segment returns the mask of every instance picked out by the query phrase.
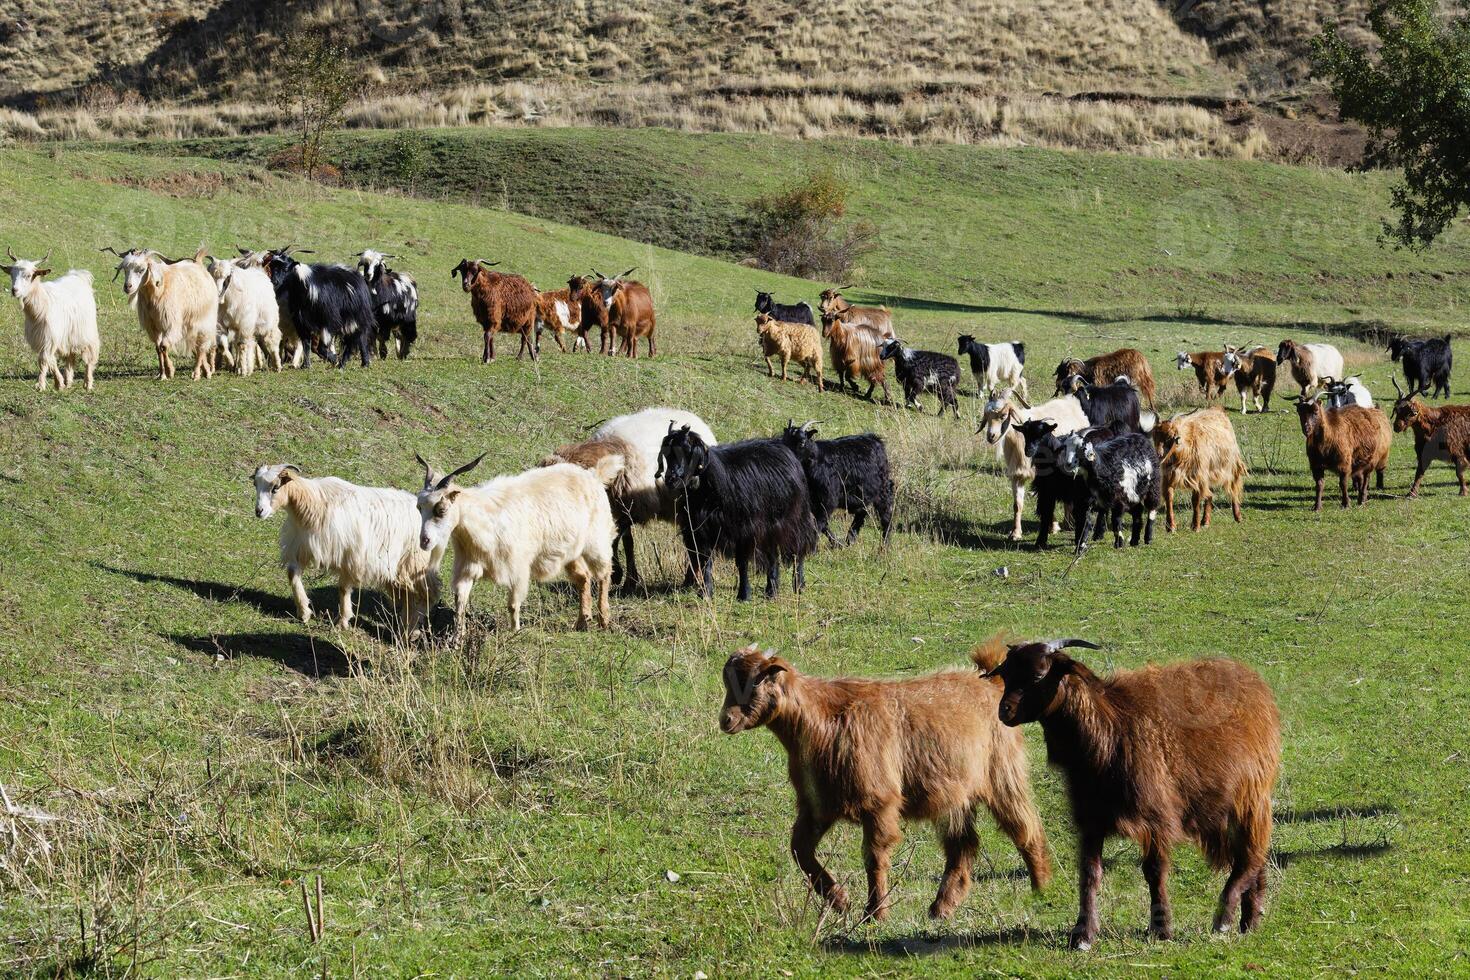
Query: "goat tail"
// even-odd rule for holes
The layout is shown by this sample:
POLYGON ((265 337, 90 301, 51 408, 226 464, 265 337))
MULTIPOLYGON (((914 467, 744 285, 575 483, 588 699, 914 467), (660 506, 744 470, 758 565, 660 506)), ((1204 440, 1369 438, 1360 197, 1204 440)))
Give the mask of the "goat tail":
POLYGON ((987 805, 1000 828, 1014 843, 1026 864, 1033 889, 1043 890, 1052 879, 1052 869, 1044 828, 1032 795, 1027 769, 1027 758, 1022 740, 1014 729, 997 732, 990 762, 990 784, 987 805))
POLYGON ((622 476, 626 468, 626 461, 624 456, 619 453, 604 455, 595 464, 594 473, 604 487, 610 486, 622 476))

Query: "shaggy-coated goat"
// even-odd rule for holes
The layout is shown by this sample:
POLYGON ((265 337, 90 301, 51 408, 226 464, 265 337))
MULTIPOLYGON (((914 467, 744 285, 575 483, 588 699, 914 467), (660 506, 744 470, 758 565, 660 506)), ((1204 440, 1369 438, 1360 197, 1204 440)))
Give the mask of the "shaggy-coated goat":
POLYGON ((223 350, 233 349, 233 361, 240 376, 250 376, 255 368, 257 351, 263 351, 269 366, 277 372, 282 370, 280 316, 276 294, 269 276, 259 267, 242 265, 239 260, 213 260, 208 267, 219 289, 219 334, 223 350))
POLYGON ((154 345, 158 359, 159 380, 171 378, 175 372, 170 352, 182 344, 195 356, 194 379, 212 376, 216 349, 219 293, 203 262, 206 250, 202 249, 191 259, 170 261, 154 250, 131 249, 121 252, 107 246, 102 250, 120 257, 112 279, 124 274, 123 287, 145 333, 154 345))
POLYGON ((20 259, 7 247, 7 254, 13 264, 0 267, 11 279, 11 294, 19 300, 23 314, 25 339, 37 357, 38 373, 37 391, 45 391, 48 374, 53 375, 57 390, 66 390, 73 382, 78 360, 84 365, 86 391, 94 389, 94 369, 101 351, 92 274, 85 270, 72 270, 50 283, 40 281, 52 271, 44 266, 51 252, 36 261, 20 259))
MULTIPOLYGON (((289 356, 292 368, 303 367, 307 344, 303 343, 290 316, 284 292, 276 288, 275 295, 278 313, 278 322, 281 335, 281 354, 283 361, 289 356)), ((270 281, 269 271, 266 267, 266 260, 270 253, 266 250, 251 250, 235 245, 239 256, 234 260, 241 269, 257 269, 263 272, 270 281)))
POLYGON ((978 343, 971 335, 961 335, 958 339, 958 355, 963 356, 968 355, 972 376, 975 382, 977 396, 987 398, 1003 388, 1015 390, 1023 400, 1029 399, 1029 389, 1023 373, 1025 358, 1025 345, 1017 341, 989 344, 978 343))
POLYGON ((593 269, 597 280, 596 287, 601 295, 606 335, 610 332, 613 340, 621 340, 618 349, 614 351, 612 341, 607 344, 606 354, 622 353, 631 358, 638 358, 637 341, 646 338, 648 357, 656 356, 655 336, 656 318, 651 293, 643 283, 626 278, 634 271, 636 266, 615 277, 605 276, 593 269))
POLYGON ((415 457, 424 468, 424 485, 416 497, 421 526, 418 545, 425 551, 442 550, 452 541, 454 548, 455 637, 462 638, 471 591, 478 579, 487 576, 507 590, 512 630, 521 630, 520 610, 532 580, 545 582, 565 575, 581 593, 577 629, 587 630, 591 614, 593 584, 599 585, 599 624, 606 629, 611 623, 609 596, 614 526, 606 489, 622 469, 623 459, 612 455, 599 461, 595 472, 565 463, 496 478, 470 489, 456 486, 453 478, 476 468, 484 455, 442 477, 420 456, 415 457))
POLYGON ((1180 370, 1193 369, 1202 392, 1209 401, 1223 396, 1229 377, 1225 364, 1225 351, 1209 351, 1193 352, 1179 351, 1176 358, 1176 368, 1180 370))
POLYGON ((1026 485, 1037 475, 1032 459, 1026 455, 1023 435, 1016 429, 1031 419, 1046 419, 1056 423, 1059 436, 1087 427, 1089 423, 1076 398, 1069 395, 1046 402, 1033 409, 1007 388, 987 401, 977 434, 983 432, 988 444, 994 446, 997 458, 1003 463, 1011 484, 1014 503, 1012 528, 1008 537, 1013 541, 1022 540, 1022 521, 1026 485))
POLYGON ((945 872, 929 913, 932 918, 948 918, 963 901, 971 885, 971 868, 979 845, 974 826, 975 811, 983 804, 1020 852, 1035 890, 1043 889, 1052 877, 1044 830, 1031 796, 1024 744, 1016 731, 997 724, 999 693, 995 685, 968 671, 950 671, 902 680, 826 679, 800 674, 787 660, 751 645, 729 657, 723 671, 725 694, 718 724, 729 735, 760 727, 769 728, 788 753, 788 773, 797 798, 797 816, 790 836, 790 851, 814 892, 841 913, 849 903, 844 889, 818 860, 815 849, 839 819, 863 826, 868 917, 879 921, 888 915, 890 854, 901 841, 904 819, 932 821, 945 853, 945 872))
POLYGON ((1389 339, 1388 348, 1392 362, 1402 361, 1402 368, 1410 391, 1423 391, 1428 397, 1428 388, 1433 385, 1434 393, 1431 397, 1450 397, 1450 376, 1452 369, 1451 335, 1447 334, 1440 338, 1413 340, 1401 337, 1389 339))
POLYGON ((955 419, 959 418, 957 399, 959 368, 955 358, 937 352, 912 349, 896 339, 890 339, 881 346, 879 354, 881 360, 893 360, 899 381, 904 389, 906 404, 923 411, 918 399, 920 394, 931 392, 936 394, 939 402, 937 414, 942 415, 947 406, 951 409, 955 419))
POLYGON ((305 362, 309 367, 312 342, 318 342, 323 356, 340 369, 346 366, 349 342, 356 344, 362 367, 370 365, 377 323, 372 296, 367 283, 355 269, 340 265, 301 263, 292 255, 294 245, 269 252, 266 267, 278 296, 284 298, 284 305, 306 349, 305 362), (341 344, 341 351, 332 351, 338 340, 341 344))
POLYGON ((405 360, 418 336, 417 315, 419 302, 416 284, 413 278, 406 273, 396 272, 387 266, 386 260, 397 256, 366 249, 357 254, 359 271, 368 285, 376 318, 376 334, 380 359, 386 359, 388 355, 387 347, 390 337, 394 339, 398 358, 405 360))
POLYGON ((1160 421, 1151 434, 1162 466, 1167 531, 1175 532, 1174 495, 1177 488, 1189 488, 1193 506, 1192 531, 1210 525, 1213 509, 1213 486, 1223 486, 1230 497, 1234 521, 1242 521, 1241 503, 1243 483, 1248 471, 1241 454, 1233 428, 1223 408, 1212 406, 1160 421))
POLYGON ((848 326, 866 326, 875 331, 882 340, 891 339, 895 336, 891 312, 885 307, 862 307, 854 306, 845 300, 838 289, 827 289, 821 295, 819 309, 825 322, 828 315, 838 315, 848 326))
POLYGON ((1342 355, 1334 346, 1326 344, 1302 344, 1289 339, 1282 341, 1278 348, 1276 359, 1278 365, 1289 364, 1293 378, 1299 384, 1303 395, 1309 395, 1321 388, 1325 378, 1341 378, 1344 374, 1344 363, 1342 355))
POLYGON ((849 324, 840 313, 822 313, 823 335, 828 339, 833 371, 839 380, 839 392, 845 391, 850 381, 854 395, 858 390, 857 378, 861 377, 870 384, 865 398, 872 400, 875 387, 882 386, 884 404, 892 400, 886 381, 886 367, 879 353, 884 340, 877 331, 867 326, 849 324))
POLYGON ((1093 521, 1110 514, 1115 549, 1125 546, 1121 526, 1124 510, 1128 511, 1131 519, 1131 546, 1138 547, 1141 533, 1144 545, 1152 542, 1157 511, 1162 501, 1161 468, 1157 453, 1149 437, 1140 433, 1130 432, 1097 444, 1083 439, 1069 440, 1063 466, 1075 475, 1080 471, 1086 475, 1093 506, 1088 509, 1078 528, 1077 553, 1082 554, 1088 546, 1088 537, 1093 528, 1093 521))
POLYGON ((816 320, 810 305, 804 301, 794 304, 783 304, 775 302, 771 293, 757 291, 754 309, 756 313, 769 315, 772 319, 783 322, 804 324, 815 327, 816 320))
POLYGON ((1136 349, 1125 348, 1084 360, 1069 358, 1060 362, 1054 374, 1057 395, 1068 394, 1067 379, 1072 375, 1078 375, 1088 384, 1100 386, 1109 385, 1120 376, 1128 377, 1148 403, 1150 409, 1155 410, 1155 383, 1151 368, 1144 354, 1136 349))
POLYGON ((755 319, 757 334, 768 370, 768 376, 774 376, 771 358, 779 355, 782 365, 781 380, 788 381, 788 364, 794 361, 803 367, 802 381, 812 380, 820 394, 824 389, 820 336, 814 327, 801 323, 779 321, 764 313, 757 313, 755 319))
POLYGON ((689 552, 690 566, 700 570, 704 597, 713 597, 713 563, 716 552, 735 559, 739 573, 738 600, 750 600, 749 566, 752 559, 767 571, 766 598, 776 596, 782 561, 793 562, 793 590, 800 593, 804 586, 804 559, 815 551, 817 540, 804 471, 797 457, 777 440, 759 439, 711 447, 687 426, 675 427, 672 422, 661 446, 658 473, 675 496, 677 521, 689 552))
POLYGON ((1216 932, 1226 932, 1239 907, 1241 932, 1259 926, 1266 890, 1267 860, 1273 821, 1271 797, 1280 765, 1280 719, 1271 690, 1257 673, 1233 660, 1213 659, 1121 672, 1104 679, 1062 651, 1069 647, 1099 648, 1086 640, 1068 639, 1015 644, 1004 650, 983 647, 974 658, 984 675, 1004 682, 997 716, 1007 727, 1040 722, 1050 764, 1063 772, 1079 839, 1079 915, 1070 937, 1072 949, 1089 949, 1099 934, 1097 899, 1103 868, 1103 846, 1108 837, 1123 836, 1138 843, 1151 896, 1150 934, 1159 940, 1172 938, 1172 919, 1167 884, 1173 846, 1189 840, 1198 846, 1212 869, 1230 869, 1213 922, 1216 932))
POLYGON ((1454 463, 1461 497, 1467 495, 1466 468, 1470 463, 1470 406, 1446 405, 1435 409, 1418 400, 1417 396, 1424 393, 1422 388, 1405 394, 1394 379, 1398 395, 1393 411, 1393 428, 1398 433, 1412 428, 1415 447, 1416 471, 1409 493, 1410 498, 1417 498, 1423 477, 1432 462, 1436 459, 1454 463))
MULTIPOLYGON (((674 493, 666 486, 655 479, 663 440, 670 424, 687 425, 709 446, 717 445, 717 440, 707 424, 696 414, 673 408, 650 408, 638 412, 613 418, 600 426, 589 441, 561 447, 541 460, 542 467, 566 462, 594 470, 603 457, 613 454, 623 454, 624 469, 608 486, 609 501, 626 558, 626 576, 614 542, 612 582, 621 583, 625 591, 635 591, 641 583, 635 557, 632 528, 658 520, 676 524, 674 493)), ((684 585, 694 585, 694 568, 686 564, 684 585)))
POLYGON ((1072 375, 1063 385, 1076 397, 1091 425, 1117 428, 1121 432, 1140 432, 1145 431, 1138 392, 1128 376, 1120 375, 1107 385, 1088 384, 1080 375, 1072 375))
POLYGON ((832 512, 842 508, 852 516, 851 526, 842 546, 851 545, 856 539, 871 509, 875 511, 880 523, 882 542, 886 547, 890 536, 895 488, 885 444, 876 434, 853 435, 831 440, 818 440, 815 421, 799 427, 791 419, 780 439, 800 461, 806 476, 812 512, 817 528, 834 547, 840 546, 829 528, 832 512))
POLYGON ((1276 381, 1277 373, 1276 361, 1265 347, 1238 348, 1227 345, 1225 349, 1224 370, 1235 382, 1241 401, 1241 414, 1248 414, 1247 393, 1251 393, 1257 412, 1267 412, 1276 381))
POLYGON ((529 349, 533 360, 539 357, 534 333, 537 308, 537 293, 533 285, 521 275, 494 272, 491 267, 500 264, 478 260, 464 259, 451 272, 451 278, 460 277, 463 291, 470 294, 473 311, 484 332, 482 363, 489 364, 495 359, 494 340, 497 333, 512 333, 520 337, 517 360, 529 349))
POLYGON ((1300 398, 1297 402, 1297 410, 1315 486, 1314 511, 1321 511, 1326 470, 1331 470, 1339 474, 1342 507, 1349 507, 1348 484, 1350 478, 1358 496, 1359 505, 1366 503, 1369 473, 1376 473, 1377 488, 1382 491, 1392 436, 1389 420, 1380 409, 1350 406, 1327 412, 1320 392, 1316 396, 1300 398))
POLYGON ((431 551, 419 548, 419 518, 413 494, 395 489, 363 487, 335 478, 306 478, 294 464, 261 465, 253 474, 257 518, 265 519, 278 510, 286 512, 279 536, 280 559, 289 579, 301 622, 310 622, 314 614, 301 575, 316 568, 337 573, 339 584, 339 626, 349 627, 354 619, 353 592, 360 587, 389 591, 396 607, 403 600, 406 613, 403 622, 417 630, 436 602, 440 586, 439 567, 444 550, 442 545, 431 551))

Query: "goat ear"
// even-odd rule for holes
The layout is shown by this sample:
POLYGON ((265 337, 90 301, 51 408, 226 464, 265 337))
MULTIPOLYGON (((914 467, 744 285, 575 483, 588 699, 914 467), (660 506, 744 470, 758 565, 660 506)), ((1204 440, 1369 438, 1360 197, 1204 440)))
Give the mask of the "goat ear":
POLYGON ((34 270, 33 276, 38 279, 50 275, 52 270, 48 268, 43 268, 34 270))
POLYGON ((783 658, 775 655, 768 655, 766 660, 762 664, 757 674, 758 680, 764 680, 774 677, 783 672, 794 672, 793 666, 783 658))

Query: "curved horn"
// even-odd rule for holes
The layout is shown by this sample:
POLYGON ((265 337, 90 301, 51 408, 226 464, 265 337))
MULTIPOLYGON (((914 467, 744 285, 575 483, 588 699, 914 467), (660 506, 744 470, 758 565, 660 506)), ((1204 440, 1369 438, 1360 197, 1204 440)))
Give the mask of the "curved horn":
POLYGON ((443 489, 447 487, 455 477, 461 475, 470 471, 477 467, 487 454, 483 453, 474 460, 454 470, 443 477, 436 485, 435 489, 443 489))
POLYGON ((601 280, 607 278, 597 270, 593 267, 591 270, 593 274, 597 279, 601 280))
POLYGON ((1398 400, 1402 401, 1406 397, 1398 383, 1396 377, 1391 377, 1391 380, 1394 386, 1398 396, 1398 400))
POLYGON ((1046 649, 1048 653, 1056 653, 1066 648, 1073 647, 1097 650, 1103 649, 1100 645, 1081 639, 1072 638, 1046 641, 1046 649))
POLYGON ((1028 403, 1028 401, 1017 393, 1012 391, 1012 395, 1022 406, 1028 410, 1032 410, 1032 405, 1028 403))
POLYGON ((488 262, 482 259, 476 259, 476 263, 481 266, 487 268, 497 266, 501 263, 499 262, 488 262))
POLYGON ((817 420, 808 420, 802 428, 804 432, 808 432, 815 434, 819 424, 817 420))
POLYGON ((44 266, 49 259, 52 250, 48 249, 46 253, 41 258, 36 261, 36 266, 44 266))
POLYGON ((17 256, 13 252, 11 248, 7 244, 6 251, 7 255, 12 262, 18 261, 17 256))
POLYGON ((424 469, 424 490, 432 489, 436 479, 432 466, 419 454, 415 453, 415 459, 424 469))
POLYGON ((637 267, 636 266, 630 268, 616 278, 621 279, 625 278, 630 275, 635 271, 636 271, 637 267))

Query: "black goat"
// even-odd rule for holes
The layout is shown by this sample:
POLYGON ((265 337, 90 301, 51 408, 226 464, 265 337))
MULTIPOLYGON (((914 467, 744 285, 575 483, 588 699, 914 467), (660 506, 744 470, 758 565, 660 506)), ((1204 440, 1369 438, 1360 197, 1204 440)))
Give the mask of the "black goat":
POLYGON ((814 312, 808 303, 804 301, 794 304, 783 304, 775 302, 771 293, 757 291, 755 303, 755 312, 767 314, 777 321, 805 324, 816 327, 816 322, 814 312))
MULTIPOLYGON (((1025 455, 1033 461, 1034 476, 1032 486, 1037 498, 1037 515, 1040 526, 1036 546, 1038 550, 1046 548, 1050 534, 1057 528, 1055 509, 1059 502, 1080 538, 1084 515, 1091 503, 1091 494, 1085 475, 1067 462, 1069 450, 1074 457, 1086 441, 1104 441, 1120 433, 1110 428, 1092 428, 1060 438, 1055 434, 1056 423, 1046 419, 1033 419, 1016 426, 1022 436, 1025 455)), ((1096 527, 1100 535, 1103 525, 1100 521, 1096 527)))
POLYGON ((1432 397, 1439 397, 1442 390, 1444 397, 1449 398, 1451 393, 1449 380, 1452 367, 1451 335, 1423 340, 1411 340, 1400 337, 1391 338, 1387 347, 1393 362, 1402 361, 1402 367, 1410 391, 1427 390, 1433 384, 1434 391, 1432 397))
POLYGON ((339 368, 346 366, 349 340, 357 344, 363 366, 370 364, 376 324, 371 295, 366 282, 356 270, 338 265, 300 263, 290 255, 292 247, 267 252, 265 265, 277 294, 303 342, 308 366, 313 342, 320 342, 322 354, 339 368), (340 339, 342 348, 334 357, 330 349, 333 338, 340 339))
POLYGON ((830 440, 817 440, 815 422, 798 427, 792 420, 782 434, 781 441, 799 460, 806 475, 812 512, 817 528, 835 548, 839 545, 829 527, 831 512, 840 508, 848 511, 853 520, 843 546, 854 543, 867 517, 869 508, 875 511, 881 526, 883 545, 887 544, 890 536, 895 489, 885 444, 879 436, 872 434, 856 435, 830 440))
POLYGON ((955 419, 959 418, 957 399, 959 368, 955 358, 937 352, 914 350, 895 338, 884 342, 880 350, 880 360, 893 360, 898 378, 904 389, 906 402, 921 410, 918 400, 920 394, 933 391, 939 399, 938 414, 942 415, 947 406, 953 411, 955 419))
POLYGON ((1077 554, 1082 554, 1086 549, 1095 518, 1110 514, 1115 548, 1124 547, 1121 526, 1123 511, 1128 509, 1132 522, 1131 546, 1138 546, 1141 533, 1145 544, 1151 543, 1158 510, 1162 503, 1162 469, 1153 441, 1142 433, 1130 432, 1097 443, 1080 436, 1068 440, 1063 466, 1075 474, 1080 473, 1086 476, 1092 504, 1082 521, 1077 533, 1077 554), (1145 510, 1147 514, 1146 529, 1144 522, 1145 510))
POLYGON ((376 330, 379 358, 387 359, 389 338, 396 338, 396 348, 399 359, 405 359, 418 335, 417 325, 418 295, 415 281, 411 276, 393 270, 386 265, 386 259, 396 256, 365 250, 358 254, 358 268, 368 285, 376 319, 376 330))
POLYGON ((686 425, 676 429, 672 424, 661 445, 656 475, 675 496, 675 516, 686 546, 690 567, 700 570, 704 597, 713 597, 713 562, 716 552, 735 559, 739 572, 738 600, 750 600, 749 567, 752 557, 767 571, 766 597, 775 597, 783 560, 794 564, 793 589, 799 593, 804 586, 804 559, 816 550, 817 536, 803 467, 792 451, 775 439, 759 439, 710 447, 686 425))
POLYGON ((1121 432, 1142 432, 1140 396, 1128 376, 1119 376, 1111 384, 1103 385, 1088 384, 1079 376, 1075 375, 1068 379, 1067 386, 1077 398, 1091 425, 1114 427, 1121 432))

